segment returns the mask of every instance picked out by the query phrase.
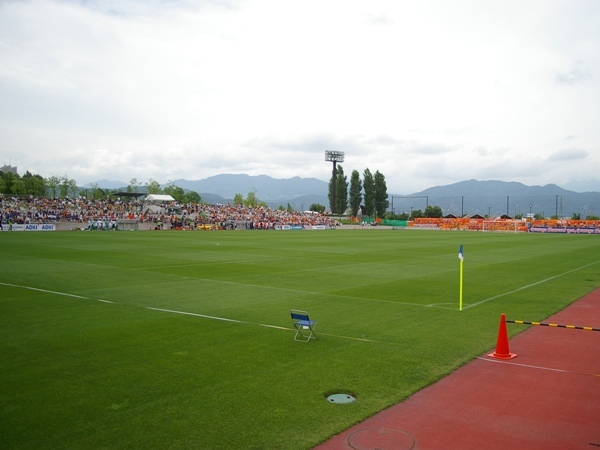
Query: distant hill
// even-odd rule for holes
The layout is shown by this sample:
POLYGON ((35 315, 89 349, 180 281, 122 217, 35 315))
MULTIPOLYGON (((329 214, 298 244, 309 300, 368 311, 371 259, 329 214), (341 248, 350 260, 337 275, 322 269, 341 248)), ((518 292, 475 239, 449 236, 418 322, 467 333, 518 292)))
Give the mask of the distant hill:
POLYGON ((241 174, 223 174, 200 180, 190 181, 181 179, 173 181, 175 185, 198 192, 210 193, 232 198, 239 193, 245 196, 250 192, 255 192, 256 196, 267 202, 285 200, 307 195, 326 195, 328 187, 326 182, 313 178, 304 178, 296 177, 288 179, 278 179, 263 175, 257 176, 252 176, 241 174))
POLYGON ((181 179, 172 182, 183 189, 188 189, 199 193, 204 201, 211 202, 207 199, 212 195, 217 195, 224 199, 220 202, 231 202, 236 194, 240 194, 246 198, 249 192, 254 192, 257 198, 266 203, 271 207, 276 208, 281 205, 286 207, 288 203, 296 210, 308 209, 312 203, 318 203, 326 206, 328 202, 328 183, 314 178, 304 178, 296 177, 288 179, 277 179, 265 175, 253 176, 242 174, 222 174, 204 179, 192 181, 181 179))
MULTIPOLYGON (((244 174, 222 174, 199 180, 188 180, 182 179, 174 180, 173 184, 180 187, 186 191, 190 190, 199 193, 203 201, 211 204, 220 203, 225 204, 233 202, 234 196, 239 193, 246 198, 249 192, 254 192, 257 198, 273 208, 290 205, 295 210, 308 210, 311 204, 316 203, 327 206, 329 202, 327 192, 329 183, 313 178, 304 178, 296 177, 288 179, 278 179, 263 175, 257 176, 252 176, 244 174)), ((101 188, 115 190, 126 190, 128 183, 103 179, 96 182, 87 184, 82 188, 90 188, 96 184, 101 188)), ((144 192, 146 186, 140 186, 137 191, 144 192)), ((162 188, 167 186, 163 183, 162 188)))
MULTIPOLYGON (((589 215, 600 215, 600 192, 579 193, 564 189, 554 184, 543 186, 529 186, 516 182, 467 180, 448 185, 432 187, 422 191, 407 195, 389 194, 390 208, 396 214, 418 209, 424 210, 427 205, 439 206, 445 215, 452 214, 457 216, 477 214, 494 217, 506 214, 512 217, 516 215, 526 216, 530 211, 534 214, 539 213, 549 217, 556 214, 561 217, 579 213, 583 219, 589 215)), ((257 198, 273 208, 289 205, 296 210, 307 210, 313 202, 329 207, 328 192, 328 183, 314 178, 303 178, 277 179, 265 175, 253 176, 242 174, 224 174, 194 181, 180 179, 173 182, 176 186, 199 193, 206 203, 231 203, 236 193, 246 197, 250 192, 254 192, 257 198)), ((126 189, 127 183, 115 181, 101 180, 97 182, 99 187, 111 189, 126 189)))
POLYGON ((125 182, 119 181, 113 181, 105 179, 96 181, 95 183, 89 183, 80 187, 87 189, 91 188, 95 185, 102 189, 112 189, 110 190, 119 189, 123 189, 130 184, 125 182))
POLYGON ((510 216, 521 215, 525 217, 528 213, 541 214, 547 217, 555 215, 562 217, 578 213, 583 218, 589 215, 600 215, 600 193, 596 192, 578 193, 561 188, 553 183, 545 186, 529 186, 516 182, 470 180, 455 183, 450 185, 433 187, 426 190, 405 196, 393 196, 394 209, 395 213, 410 212, 411 208, 424 210, 427 204, 441 207, 444 214, 453 214, 457 216, 478 214, 486 216, 496 217, 505 214, 510 216))

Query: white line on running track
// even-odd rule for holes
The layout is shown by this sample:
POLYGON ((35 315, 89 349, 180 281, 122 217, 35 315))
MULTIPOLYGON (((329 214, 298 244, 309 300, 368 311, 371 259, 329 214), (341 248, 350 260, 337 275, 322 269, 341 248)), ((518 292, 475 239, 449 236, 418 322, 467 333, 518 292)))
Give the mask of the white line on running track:
POLYGON ((570 371, 562 369, 558 369, 540 366, 516 363, 502 360, 496 360, 490 359, 483 357, 477 357, 477 359, 489 362, 495 363, 499 363, 511 365, 537 369, 553 371, 560 372, 569 373, 570 371))
POLYGON ((569 373, 574 373, 578 374, 596 376, 600 376, 600 374, 596 374, 581 372, 577 372, 566 370, 540 366, 534 365, 523 364, 502 360, 496 360, 483 357, 477 357, 477 359, 488 362, 504 364, 517 366, 536 369, 552 371, 556 372, 569 373))
POLYGON ((508 292, 503 293, 480 301, 475 303, 470 304, 463 307, 463 309, 468 309, 482 304, 498 298, 518 292, 529 288, 552 280, 557 278, 571 273, 588 267, 599 263, 600 261, 596 261, 591 263, 562 273, 528 285, 526 285, 508 292))

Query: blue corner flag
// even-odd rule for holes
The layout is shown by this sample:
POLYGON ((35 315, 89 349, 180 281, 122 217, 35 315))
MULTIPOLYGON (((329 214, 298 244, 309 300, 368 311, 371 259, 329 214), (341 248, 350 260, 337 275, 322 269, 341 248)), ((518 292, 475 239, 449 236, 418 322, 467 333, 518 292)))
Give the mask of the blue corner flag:
POLYGON ((463 246, 464 245, 460 245, 459 249, 458 258, 462 261, 464 261, 463 246))

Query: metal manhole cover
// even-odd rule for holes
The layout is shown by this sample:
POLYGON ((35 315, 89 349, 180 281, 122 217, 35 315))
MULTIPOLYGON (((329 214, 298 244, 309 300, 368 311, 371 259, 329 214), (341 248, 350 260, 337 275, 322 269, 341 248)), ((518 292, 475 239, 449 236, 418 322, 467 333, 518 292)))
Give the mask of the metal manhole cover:
POLYGON ((343 394, 337 393, 339 394, 332 394, 327 397, 327 400, 332 403, 350 403, 355 401, 356 400, 354 396, 347 394, 343 394))

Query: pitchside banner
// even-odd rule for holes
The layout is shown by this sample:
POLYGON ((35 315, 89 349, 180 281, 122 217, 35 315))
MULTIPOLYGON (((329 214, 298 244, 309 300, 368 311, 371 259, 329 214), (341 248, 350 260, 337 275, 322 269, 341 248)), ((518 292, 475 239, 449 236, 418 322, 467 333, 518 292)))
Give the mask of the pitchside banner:
POLYGON ((546 233, 555 233, 578 234, 600 234, 600 228, 598 227, 581 228, 567 227, 532 227, 528 230, 531 232, 546 233))
POLYGON ((283 225, 275 229, 282 230, 317 230, 324 229, 322 230, 329 228, 328 226, 322 225, 307 226, 305 227, 301 225, 283 225))
POLYGON ((13 224, 11 230, 14 231, 56 231, 56 224, 13 224))

